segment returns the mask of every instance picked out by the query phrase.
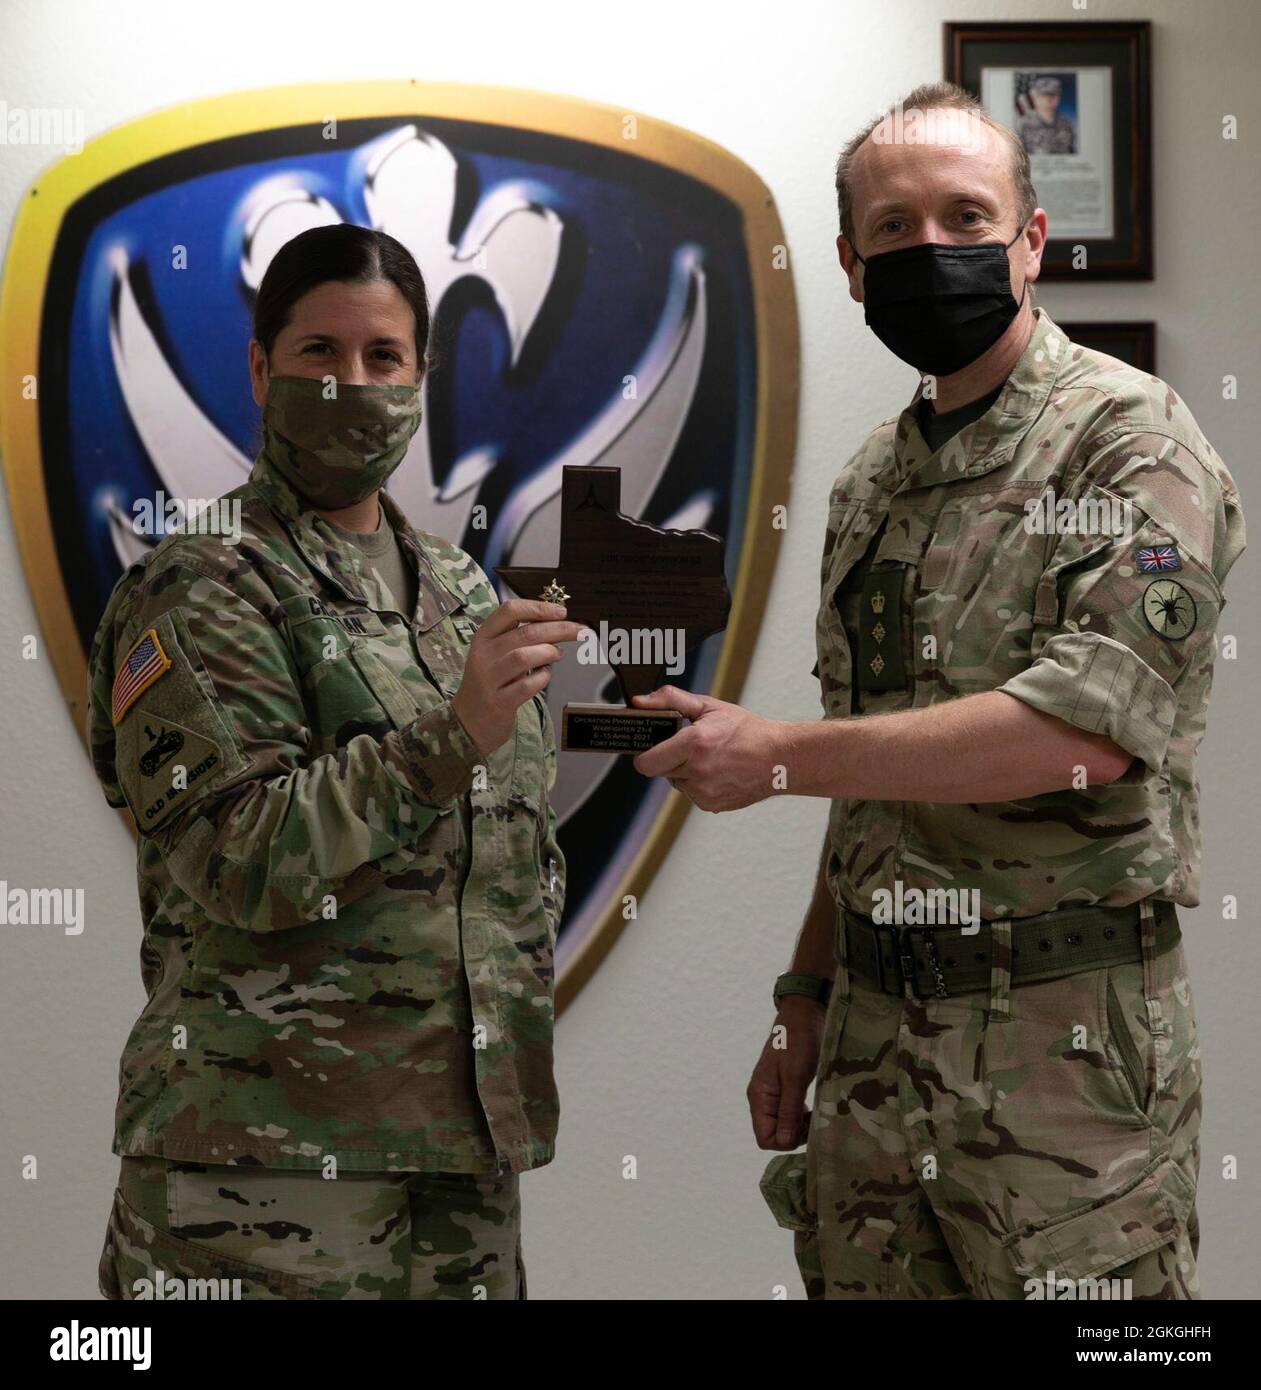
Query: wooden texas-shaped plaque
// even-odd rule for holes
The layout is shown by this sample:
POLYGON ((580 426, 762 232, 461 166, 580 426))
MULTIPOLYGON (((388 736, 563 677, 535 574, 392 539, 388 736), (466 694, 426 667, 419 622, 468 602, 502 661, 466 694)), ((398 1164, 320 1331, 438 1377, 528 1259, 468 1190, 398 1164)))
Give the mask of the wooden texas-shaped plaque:
MULTIPOLYGON (((618 644, 639 659, 610 660, 626 702, 661 685, 667 662, 664 643, 671 632, 685 653, 726 625, 731 601, 725 577, 722 538, 707 532, 665 530, 620 514, 620 468, 601 466, 565 466, 562 478, 560 556, 554 566, 496 566, 495 571, 518 596, 563 601, 569 619, 583 623, 599 636, 609 633, 609 654, 616 653, 618 644)), ((561 747, 573 751, 635 754, 669 737, 681 727, 683 717, 671 711, 646 711, 621 706, 567 705, 563 712, 561 747)))

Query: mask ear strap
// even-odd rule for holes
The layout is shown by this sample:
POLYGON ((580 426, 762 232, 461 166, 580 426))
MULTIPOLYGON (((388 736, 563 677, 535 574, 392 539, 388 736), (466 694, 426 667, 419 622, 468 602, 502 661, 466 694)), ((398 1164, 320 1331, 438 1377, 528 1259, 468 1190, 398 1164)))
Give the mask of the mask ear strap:
MULTIPOLYGON (((1028 225, 1027 221, 1020 226, 1015 236, 1004 248, 1005 251, 1010 249, 1021 236, 1028 225)), ((1018 307, 1022 307, 1028 292, 1029 282, 1026 277, 1022 286, 1022 295, 1018 307)))

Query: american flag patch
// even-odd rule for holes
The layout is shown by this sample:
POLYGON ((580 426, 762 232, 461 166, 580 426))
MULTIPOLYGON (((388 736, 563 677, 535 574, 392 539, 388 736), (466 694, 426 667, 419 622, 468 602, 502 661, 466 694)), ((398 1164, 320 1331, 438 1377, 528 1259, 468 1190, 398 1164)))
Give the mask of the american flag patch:
POLYGON ((160 643, 155 629, 150 628, 144 632, 125 657, 116 674, 112 695, 112 722, 116 726, 140 694, 168 670, 171 664, 160 643))
POLYGON ((1139 548, 1136 555, 1139 572, 1148 573, 1180 570, 1181 566, 1180 556, 1173 544, 1139 548))

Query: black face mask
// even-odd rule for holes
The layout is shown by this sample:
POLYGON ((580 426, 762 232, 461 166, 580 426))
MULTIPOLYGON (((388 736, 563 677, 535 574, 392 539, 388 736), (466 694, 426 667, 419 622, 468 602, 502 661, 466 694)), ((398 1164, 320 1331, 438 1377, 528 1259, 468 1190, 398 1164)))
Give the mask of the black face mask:
POLYGON ((855 251, 856 258, 864 265, 864 303, 866 324, 895 355, 923 372, 938 376, 953 374, 977 358, 1000 338, 1023 304, 1012 295, 1007 251, 1020 237, 1023 227, 1009 243, 956 244, 924 243, 875 255, 868 262, 855 251))

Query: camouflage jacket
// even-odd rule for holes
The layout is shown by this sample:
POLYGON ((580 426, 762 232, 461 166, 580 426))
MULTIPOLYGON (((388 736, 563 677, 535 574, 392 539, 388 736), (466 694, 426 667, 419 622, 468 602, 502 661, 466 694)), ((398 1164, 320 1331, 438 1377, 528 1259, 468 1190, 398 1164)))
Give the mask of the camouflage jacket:
POLYGON ((1073 120, 1064 114, 1057 114, 1053 122, 1047 123, 1034 113, 1021 120, 1017 130, 1028 154, 1058 155, 1075 153, 1076 132, 1073 120))
POLYGON ((977 889, 983 919, 1030 915, 1077 902, 1122 906, 1151 895, 1191 906, 1199 901, 1200 838, 1194 756, 1204 729, 1225 579, 1245 545, 1238 491, 1224 465, 1173 390, 1160 380, 1070 342, 1040 308, 1031 340, 992 407, 933 453, 925 443, 912 405, 874 430, 841 474, 831 492, 816 631, 822 704, 827 719, 917 708, 997 689, 1083 730, 1107 736, 1134 758, 1117 782, 999 803, 965 805, 851 800, 832 803, 829 879, 838 902, 870 915, 875 890, 977 889))
POLYGON ((484 574, 465 552, 412 528, 386 493, 380 500, 417 572, 419 595, 412 621, 371 607, 356 578, 357 557, 260 456, 247 484, 227 496, 242 505, 239 544, 211 535, 171 535, 121 577, 103 617, 91 652, 89 732, 95 768, 111 806, 128 806, 137 827, 143 980, 149 998, 122 1054, 115 1153, 311 1169, 333 1155, 342 1169, 488 1172, 530 1169, 552 1158, 558 1111, 552 1064, 554 939, 564 894, 564 866, 547 797, 556 770, 552 725, 542 696, 520 707, 512 740, 483 761, 451 709, 472 632, 498 602, 484 574))

